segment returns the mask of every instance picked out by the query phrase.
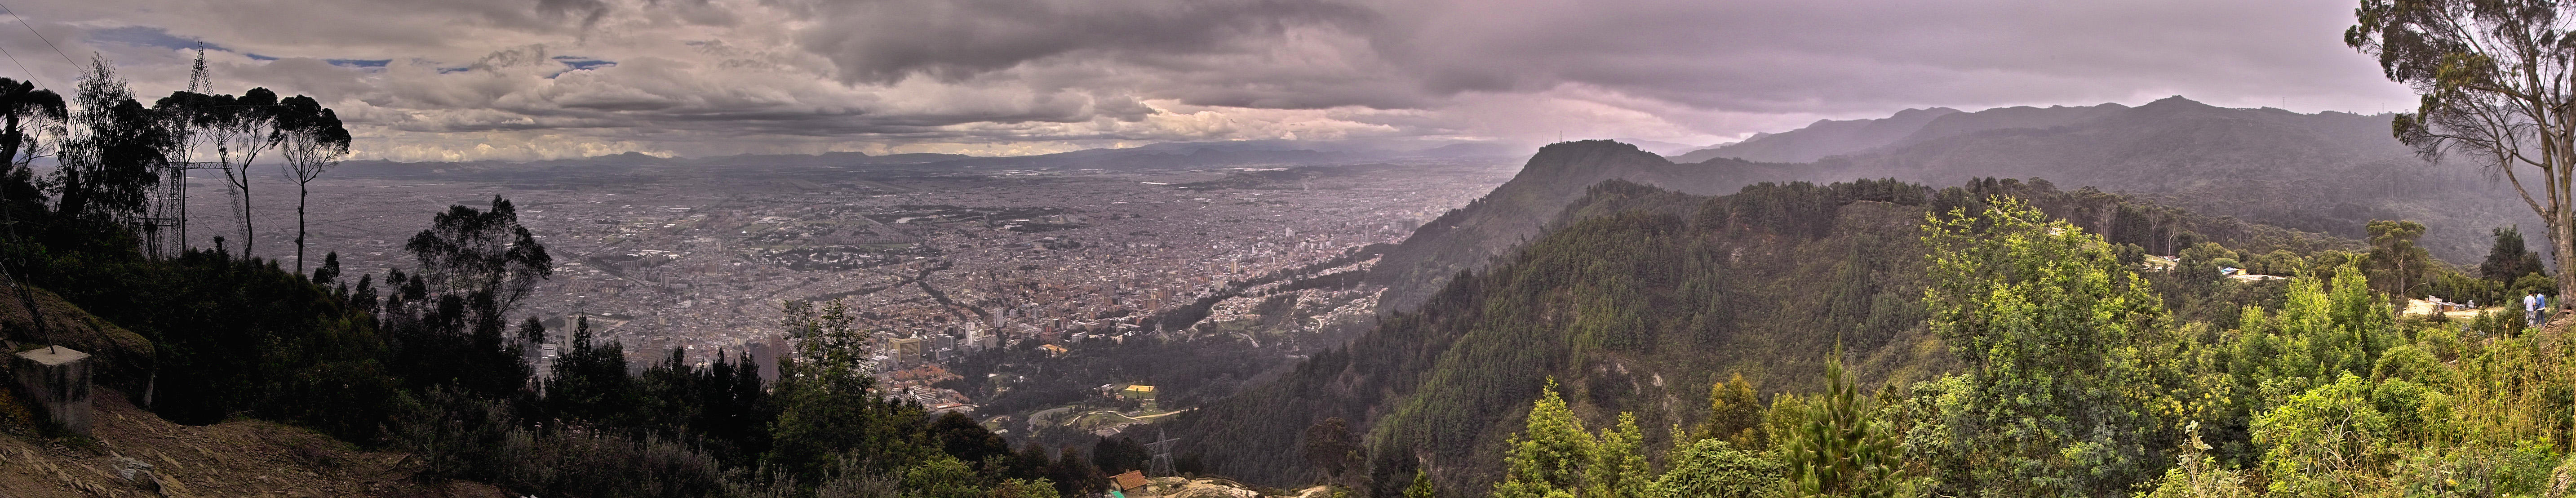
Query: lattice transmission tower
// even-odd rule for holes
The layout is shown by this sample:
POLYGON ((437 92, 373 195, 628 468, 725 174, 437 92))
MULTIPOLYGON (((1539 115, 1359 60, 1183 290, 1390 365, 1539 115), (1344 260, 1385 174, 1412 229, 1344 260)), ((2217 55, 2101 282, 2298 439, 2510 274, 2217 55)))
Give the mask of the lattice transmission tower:
MULTIPOLYGON (((145 252, 157 258, 174 257, 188 247, 187 211, 188 203, 188 171, 221 167, 220 163, 195 161, 194 149, 198 138, 195 123, 200 109, 189 106, 176 110, 183 115, 175 117, 182 124, 174 128, 176 149, 170 152, 161 173, 160 183, 151 195, 149 210, 143 221, 145 236, 145 252)), ((203 49, 200 43, 192 70, 187 91, 196 95, 214 92, 203 49)))
MULTIPOLYGON (((1152 457, 1149 466, 1148 474, 1158 476, 1175 476, 1179 473, 1174 469, 1171 453, 1171 446, 1180 439, 1166 437, 1144 445, 1151 451, 1152 457)), ((1158 429, 1158 436, 1163 436, 1162 430, 1158 429)))

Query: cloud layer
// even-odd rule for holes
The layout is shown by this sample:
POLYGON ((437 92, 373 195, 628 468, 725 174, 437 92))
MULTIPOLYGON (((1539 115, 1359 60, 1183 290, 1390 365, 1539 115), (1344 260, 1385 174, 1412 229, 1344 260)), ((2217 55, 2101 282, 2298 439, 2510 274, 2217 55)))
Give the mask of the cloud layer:
POLYGON ((2178 93, 2221 105, 2374 112, 2410 99, 2338 40, 2354 6, 2349 0, 2056 2, 2037 0, 1902 2, 1841 0, 683 0, 51 0, 14 5, 29 28, 0 30, 0 44, 16 61, 0 70, 66 89, 76 60, 94 52, 115 60, 142 96, 184 88, 193 48, 203 43, 219 92, 258 86, 320 98, 354 125, 360 157, 405 160, 530 159, 627 152, 687 155, 827 151, 1029 153, 1164 141, 1246 139, 1552 140, 1556 137, 1631 137, 1699 144, 1796 127, 1814 119, 1874 116, 1910 107, 2134 102, 2178 93))

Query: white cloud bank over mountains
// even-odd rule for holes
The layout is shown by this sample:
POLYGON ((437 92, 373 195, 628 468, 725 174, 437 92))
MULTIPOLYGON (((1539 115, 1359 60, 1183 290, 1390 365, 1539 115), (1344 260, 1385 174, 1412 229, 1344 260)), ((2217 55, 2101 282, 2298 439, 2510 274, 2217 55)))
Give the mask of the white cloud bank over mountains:
POLYGON ((75 71, 45 40, 77 59, 95 52, 114 59, 142 96, 183 88, 195 44, 204 42, 218 91, 233 93, 255 86, 317 97, 352 123, 359 158, 406 160, 540 159, 637 151, 665 155, 847 151, 1018 154, 1169 141, 1248 139, 1384 139, 1533 141, 1616 136, 1701 144, 1796 127, 1814 119, 1880 116, 1906 107, 2140 102, 2178 93, 2218 105, 2374 112, 2412 100, 2338 40, 2354 6, 2351 0, 2238 1, 1476 0, 20 0, 8 4, 34 31, 8 24, 0 43, 16 60, 0 76, 22 77, 21 63, 45 86, 67 89, 75 71))

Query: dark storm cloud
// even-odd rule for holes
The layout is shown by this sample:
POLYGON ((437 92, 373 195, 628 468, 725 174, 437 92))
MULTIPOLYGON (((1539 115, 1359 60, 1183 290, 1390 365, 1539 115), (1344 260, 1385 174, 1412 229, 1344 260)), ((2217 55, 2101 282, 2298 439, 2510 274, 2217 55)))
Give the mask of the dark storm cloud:
MULTIPOLYGON (((2177 93, 2218 104, 2369 111, 2407 96, 2338 41, 2353 0, 2067 2, 2039 0, 1884 1, 1834 0, 716 0, 241 0, 223 3, 138 0, 52 0, 22 7, 38 28, 116 59, 147 95, 184 81, 185 45, 207 42, 219 84, 271 86, 330 100, 388 158, 577 154, 624 147, 661 152, 702 153, 859 147, 871 150, 1044 151, 1094 141, 1394 137, 1537 140, 1564 133, 1704 143, 1757 131, 1778 131, 1820 118, 1867 117, 1909 107, 2132 103, 2177 93)), ((21 29, 0 39, 12 51, 45 49, 21 29)), ((33 61, 44 78, 69 80, 69 63, 33 61)))
POLYGON ((836 62, 843 81, 887 83, 918 74, 952 81, 1037 60, 1070 54, 1113 59, 1261 50, 1246 43, 1269 42, 1296 26, 1364 27, 1375 15, 1361 6, 1321 0, 1147 0, 1108 2, 1072 0, 872 0, 790 2, 798 12, 812 16, 816 23, 795 35, 799 46, 836 62))
POLYGON ((1639 0, 1607 5, 1600 2, 1525 0, 1508 9, 1472 8, 1481 2, 1405 2, 1388 29, 1375 34, 1381 52, 1416 70, 1425 91, 1436 93, 1533 91, 1567 83, 1591 84, 1696 107, 1762 112, 1826 112, 1935 104, 1994 104, 2128 96, 2143 89, 2237 93, 2252 92, 2341 93, 2385 88, 2361 59, 2339 45, 2338 32, 2349 23, 2350 1, 2310 0, 2263 2, 2192 0, 2153 2, 1958 1, 1952 2, 1823 0, 1766 2, 1639 0))

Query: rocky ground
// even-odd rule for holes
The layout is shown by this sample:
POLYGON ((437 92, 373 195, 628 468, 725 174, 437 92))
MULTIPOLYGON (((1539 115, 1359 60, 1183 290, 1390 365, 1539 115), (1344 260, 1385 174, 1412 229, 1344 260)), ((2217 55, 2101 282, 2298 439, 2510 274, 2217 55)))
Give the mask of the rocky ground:
POLYGON ((1330 498, 1333 494, 1330 488, 1319 486, 1298 490, 1262 490, 1224 478, 1209 478, 1160 477, 1150 479, 1145 492, 1128 495, 1132 497, 1143 496, 1158 498, 1330 498))
POLYGON ((401 453, 361 451, 335 439, 307 430, 264 421, 238 420, 207 426, 188 426, 167 422, 126 402, 122 393, 96 391, 94 428, 90 437, 42 434, 22 427, 0 434, 0 498, 201 496, 206 497, 507 497, 496 488, 471 482, 421 483, 410 479, 416 469, 401 453))

